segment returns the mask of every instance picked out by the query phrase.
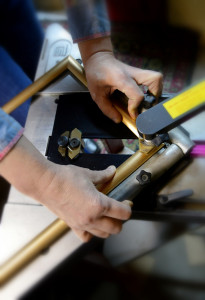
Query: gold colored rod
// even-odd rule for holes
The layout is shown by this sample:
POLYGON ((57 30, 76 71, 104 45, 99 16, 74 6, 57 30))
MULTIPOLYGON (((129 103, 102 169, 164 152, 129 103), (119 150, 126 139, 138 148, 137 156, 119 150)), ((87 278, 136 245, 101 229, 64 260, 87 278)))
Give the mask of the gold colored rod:
MULTIPOLYGON (((87 86, 87 82, 84 69, 72 56, 68 56, 47 72, 31 84, 21 92, 4 105, 2 108, 6 113, 10 113, 18 107, 35 94, 43 89, 56 79, 66 71, 70 71, 72 75, 78 79, 86 88, 87 86)), ((127 112, 125 112, 116 102, 113 103, 117 110, 121 113, 122 117, 122 121, 138 138, 139 136, 136 126, 135 121, 131 119, 127 112)))
POLYGON ((87 86, 87 82, 84 69, 82 65, 77 62, 72 56, 68 56, 68 66, 67 66, 69 70, 75 78, 76 77, 86 88, 87 86))
POLYGON ((111 181, 103 185, 99 185, 97 186, 98 190, 105 194, 107 194, 113 190, 116 187, 124 180, 134 172, 151 157, 163 147, 162 143, 159 147, 155 147, 155 146, 147 153, 139 151, 135 152, 134 154, 118 167, 114 176, 111 181))
POLYGON ((115 108, 119 111, 122 116, 122 121, 136 136, 137 137, 139 138, 139 134, 136 126, 136 120, 131 119, 131 118, 128 113, 121 108, 120 105, 119 105, 115 102, 114 104, 115 108))
POLYGON ((65 222, 59 219, 57 219, 44 230, 39 234, 32 240, 21 249, 18 252, 2 265, 0 267, 0 287, 4 284, 13 276, 19 271, 29 262, 35 258, 40 253, 47 248, 61 236, 70 229, 65 222))
MULTIPOLYGON (((58 219, 50 225, 20 250, 12 257, 2 265, 0 267, 0 286, 7 282, 11 278, 27 264, 35 258, 39 254, 45 249, 47 248, 61 236, 65 233, 70 229, 65 222, 60 219, 58 219)), ((126 178, 130 175, 162 147, 162 145, 159 147, 155 147, 148 153, 143 153, 138 151, 129 158, 121 165, 117 168, 116 173, 112 180, 108 184, 99 186, 98 184, 97 189, 103 193, 107 194, 116 187, 126 178)))
POLYGON ((43 75, 38 79, 31 84, 21 92, 4 105, 2 108, 5 112, 9 114, 10 113, 22 104, 28 99, 43 89, 66 71, 70 71, 76 77, 85 85, 85 76, 83 67, 73 58, 69 56, 60 62, 50 70, 43 75))

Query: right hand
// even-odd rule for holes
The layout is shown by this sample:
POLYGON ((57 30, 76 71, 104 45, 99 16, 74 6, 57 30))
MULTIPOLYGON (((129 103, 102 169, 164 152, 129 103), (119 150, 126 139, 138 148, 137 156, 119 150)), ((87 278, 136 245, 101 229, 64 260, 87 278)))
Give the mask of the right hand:
POLYGON ((95 171, 70 165, 68 166, 57 165, 49 161, 23 136, 4 158, 0 163, 0 174, 12 184, 21 192, 35 199, 47 207, 59 217, 65 221, 83 241, 88 241, 93 235, 104 238, 108 237, 109 235, 119 233, 122 227, 122 221, 129 219, 131 212, 129 204, 121 203, 103 194, 96 189, 95 185, 105 183, 111 179, 114 175, 116 170, 113 166, 101 171, 95 171))
POLYGON ((45 204, 50 209, 68 224, 80 238, 84 241, 90 240, 92 236, 97 236, 102 238, 106 238, 110 235, 120 233, 122 226, 122 221, 127 220, 131 214, 130 206, 108 197, 97 190, 95 185, 105 183, 111 179, 114 175, 116 170, 113 165, 102 171, 95 171, 70 165, 66 166, 53 165, 48 172, 49 173, 45 185, 44 194, 43 192, 41 202, 45 204))

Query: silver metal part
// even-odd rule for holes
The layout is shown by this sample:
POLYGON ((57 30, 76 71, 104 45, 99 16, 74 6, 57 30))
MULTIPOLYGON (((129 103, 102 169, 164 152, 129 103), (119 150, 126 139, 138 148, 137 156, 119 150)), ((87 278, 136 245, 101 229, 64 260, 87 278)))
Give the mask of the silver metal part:
POLYGON ((172 143, 178 145, 176 146, 180 147, 184 154, 184 155, 190 152, 194 145, 194 143, 185 132, 182 128, 178 127, 175 128, 169 131, 169 136, 172 143))
POLYGON ((171 144, 168 148, 162 149, 154 155, 145 163, 131 175, 122 182, 122 183, 109 193, 109 197, 113 198, 120 201, 126 199, 133 200, 145 186, 140 184, 136 177, 140 172, 142 170, 151 173, 151 180, 153 181, 157 179, 168 170, 184 156, 184 154, 180 148, 176 144, 171 144))

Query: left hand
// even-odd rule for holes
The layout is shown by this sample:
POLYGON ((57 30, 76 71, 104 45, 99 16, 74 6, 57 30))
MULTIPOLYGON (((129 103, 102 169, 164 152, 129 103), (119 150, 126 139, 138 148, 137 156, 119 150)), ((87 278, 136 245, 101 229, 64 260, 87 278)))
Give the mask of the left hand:
POLYGON ((104 114, 117 123, 121 121, 121 115, 112 104, 109 98, 112 93, 117 89, 125 94, 128 98, 128 112, 133 119, 135 119, 137 115, 137 108, 145 97, 138 85, 145 85, 153 95, 158 96, 161 94, 162 88, 162 74, 158 72, 136 68, 125 64, 116 59, 110 51, 96 53, 89 57, 85 64, 85 69, 88 87, 92 97, 104 114))

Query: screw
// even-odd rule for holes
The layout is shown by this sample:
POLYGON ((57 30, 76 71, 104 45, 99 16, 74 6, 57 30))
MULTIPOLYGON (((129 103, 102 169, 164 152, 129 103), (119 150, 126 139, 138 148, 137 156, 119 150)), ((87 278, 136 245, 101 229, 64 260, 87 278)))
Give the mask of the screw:
POLYGON ((149 179, 148 175, 146 174, 144 174, 144 176, 143 174, 141 178, 143 182, 147 182, 149 179))
POLYGON ((141 172, 136 176, 136 178, 138 181, 140 185, 144 185, 150 183, 151 181, 151 173, 147 172, 143 170, 139 171, 141 172))
POLYGON ((61 136, 57 139, 59 140, 57 141, 59 146, 63 147, 64 148, 68 145, 68 141, 69 141, 67 136, 61 136))
POLYGON ((73 149, 77 148, 77 146, 78 148, 80 144, 80 140, 76 138, 73 138, 69 140, 69 146, 73 149))

